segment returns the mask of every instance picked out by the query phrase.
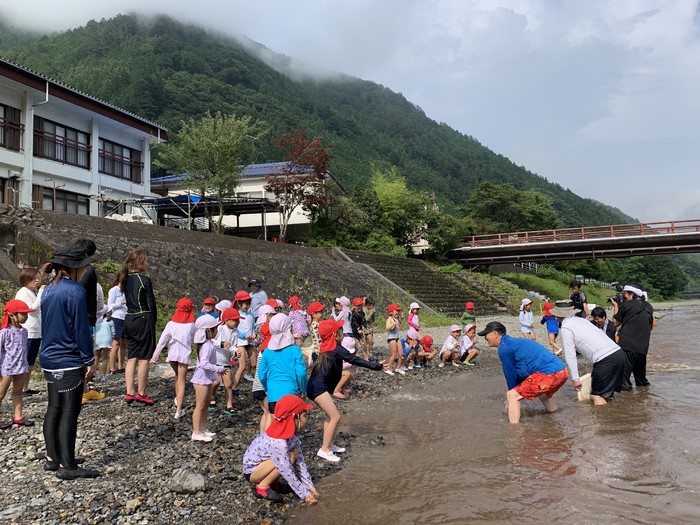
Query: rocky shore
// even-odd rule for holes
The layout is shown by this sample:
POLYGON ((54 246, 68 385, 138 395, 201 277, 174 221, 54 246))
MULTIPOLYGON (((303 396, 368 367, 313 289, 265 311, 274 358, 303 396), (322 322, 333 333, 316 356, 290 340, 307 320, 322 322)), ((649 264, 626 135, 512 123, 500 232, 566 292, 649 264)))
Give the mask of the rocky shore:
MULTIPOLYGON (((286 505, 276 505, 255 498, 241 471, 242 454, 257 433, 260 409, 250 396, 250 383, 243 384, 237 401, 238 417, 226 416, 220 411, 210 413, 209 428, 217 433, 214 442, 206 444, 189 441, 194 396, 189 383, 186 403, 187 417, 177 421, 172 418, 173 380, 152 378, 149 393, 157 401, 155 406, 126 405, 123 400, 123 376, 115 375, 100 386, 107 396, 102 400, 89 402, 83 407, 78 435, 77 454, 86 458, 86 466, 101 469, 102 476, 94 480, 62 481, 42 469, 43 439, 41 426, 46 407, 46 393, 29 397, 25 404, 25 416, 37 421, 35 427, 16 427, 0 432, 0 463, 3 481, 0 485, 0 520, 10 523, 40 525, 111 523, 118 524, 151 524, 181 522, 192 524, 216 524, 220 523, 265 524, 282 523, 290 505, 301 505, 295 495, 286 496, 286 505)), ((408 382, 423 382, 430 388, 446 377, 458 374, 486 374, 501 382, 496 370, 501 366, 496 353, 482 341, 478 346, 483 351, 475 367, 451 367, 414 370, 403 376, 394 376, 358 369, 350 386, 354 392, 345 400, 338 400, 339 409, 345 414, 367 409, 372 399, 400 388, 408 382)), ((317 458, 314 453, 320 447, 323 416, 319 410, 314 410, 302 435, 304 452, 313 477, 318 480, 340 469, 352 455, 369 446, 383 446, 382 435, 352 435, 341 431, 337 441, 348 449, 340 463, 332 464, 317 458)), ((425 329, 440 345, 447 335, 448 327, 425 329)), ((499 317, 513 335, 518 333, 517 318, 499 317)), ((388 353, 380 332, 377 347, 379 355, 388 353)), ((2 409, 3 418, 9 417, 9 396, 2 409)), ((31 387, 44 391, 46 386, 36 381, 31 387)), ((479 318, 480 327, 494 318, 479 318)), ((546 335, 538 330, 538 339, 544 343, 546 335)))

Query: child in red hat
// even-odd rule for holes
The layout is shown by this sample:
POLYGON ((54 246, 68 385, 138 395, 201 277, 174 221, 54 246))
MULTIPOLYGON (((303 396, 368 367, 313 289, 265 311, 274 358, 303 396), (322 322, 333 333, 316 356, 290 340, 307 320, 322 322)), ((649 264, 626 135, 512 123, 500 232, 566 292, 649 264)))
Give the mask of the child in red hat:
POLYGON ((159 356, 164 348, 168 346, 168 354, 166 359, 175 373, 175 400, 176 408, 174 417, 177 421, 185 415, 183 407, 186 384, 186 377, 189 365, 195 329, 193 303, 189 298, 182 298, 177 303, 176 310, 171 319, 166 325, 161 335, 155 351, 150 361, 152 365, 157 363, 159 356))
POLYGON ((352 300, 352 306, 350 316, 350 323, 354 339, 355 337, 355 349, 359 349, 363 358, 367 359, 368 357, 365 350, 365 331, 367 327, 364 311, 363 312, 364 300, 361 298, 357 297, 352 300))
POLYGON ((317 453, 319 457, 332 462, 337 462, 341 459, 334 454, 344 452, 344 448, 336 446, 333 442, 335 431, 340 420, 340 414, 332 397, 333 392, 340 378, 345 362, 380 372, 384 366, 379 363, 373 363, 362 359, 342 346, 343 336, 343 321, 326 320, 319 323, 319 331, 322 341, 320 348, 320 355, 311 368, 311 374, 307 383, 306 394, 325 414, 322 446, 317 453))
MULTIPOLYGON (((238 311, 234 308, 230 307, 222 311, 221 318, 221 324, 218 328, 217 335, 214 341, 214 345, 216 353, 216 365, 223 366, 226 370, 230 370, 232 357, 238 346, 237 342, 238 338, 238 325, 241 317, 238 311)), ((220 377, 215 378, 212 387, 212 399, 210 402, 209 409, 216 408, 216 397, 219 385, 223 382, 226 399, 226 406, 223 414, 236 417, 237 413, 233 405, 233 382, 232 375, 228 373, 220 377)))
MULTIPOLYGON (((2 327, 0 334, 0 406, 12 382, 13 420, 14 425, 31 426, 35 423, 28 419, 23 418, 22 412, 23 406, 23 399, 22 392, 24 384, 25 374, 29 371, 28 358, 28 332, 22 325, 28 318, 28 313, 35 311, 28 307, 26 303, 18 299, 14 299, 7 302, 3 310, 2 327)), ((8 429, 12 423, 0 421, 0 429, 8 429)))
POLYGON ((424 335, 419 341, 419 347, 416 353, 416 357, 418 358, 418 362, 427 368, 433 368, 431 361, 437 354, 437 350, 433 348, 434 341, 433 337, 429 335, 424 335))
POLYGON ((255 330, 255 320, 250 310, 252 298, 249 293, 244 290, 240 290, 235 294, 232 308, 238 309, 240 316, 238 328, 238 340, 237 355, 239 363, 239 367, 234 377, 233 386, 233 394, 238 396, 240 380, 244 377, 247 380, 252 382, 255 369, 257 362, 257 357, 254 342, 256 337, 255 330))
POLYGON ((312 405, 306 404, 300 397, 293 395, 285 395, 276 403, 273 420, 266 431, 259 434, 249 446, 244 455, 242 469, 246 480, 254 484, 254 493, 257 497, 279 503, 284 502, 283 498, 273 486, 281 486, 280 477, 284 480, 299 498, 310 504, 318 502, 319 494, 315 487, 304 458, 298 433, 306 424, 306 412, 313 409, 312 405))
POLYGON ((309 334, 309 330, 306 316, 308 315, 303 309, 301 301, 298 296, 292 296, 288 301, 287 307, 289 311, 288 316, 292 322, 292 332, 294 336, 296 345, 301 347, 309 334))
POLYGON ((309 367, 311 366, 317 357, 320 350, 321 339, 318 330, 319 323, 321 322, 325 305, 315 301, 310 303, 307 309, 307 313, 311 318, 311 322, 309 326, 309 331, 311 338, 311 345, 302 349, 302 352, 308 360, 309 367))
POLYGON ((554 350, 555 355, 559 355, 563 349, 557 344, 556 339, 559 333, 559 326, 557 317, 553 315, 551 311, 554 306, 551 302, 546 302, 543 306, 544 310, 544 314, 540 322, 546 326, 549 342, 554 350))
POLYGON ((198 317, 204 315, 210 315, 216 318, 218 317, 216 310, 216 306, 217 302, 215 298, 211 297, 207 297, 203 302, 202 310, 198 317))

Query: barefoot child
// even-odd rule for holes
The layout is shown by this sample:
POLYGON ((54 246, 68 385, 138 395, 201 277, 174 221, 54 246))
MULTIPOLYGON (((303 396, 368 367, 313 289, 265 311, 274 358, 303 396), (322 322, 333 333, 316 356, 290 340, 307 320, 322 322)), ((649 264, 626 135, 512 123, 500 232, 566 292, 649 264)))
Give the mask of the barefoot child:
POLYGON ((387 363, 385 373, 392 376, 395 375, 392 366, 396 360, 396 372, 404 374, 402 370, 403 354, 400 350, 400 346, 399 342, 400 336, 400 322, 399 317, 401 309, 398 304, 392 303, 387 307, 386 330, 386 336, 387 342, 390 352, 390 357, 387 363))
POLYGON ((196 329, 193 342, 197 345, 197 366, 191 380, 195 390, 196 404, 192 417, 193 431, 191 439, 195 441, 211 442, 215 433, 208 432, 206 427, 208 414, 208 407, 212 391, 212 384, 217 377, 228 372, 226 368, 216 364, 216 353, 213 342, 217 334, 220 322, 211 315, 199 316, 195 323, 196 329))
POLYGON ((459 359, 462 364, 466 366, 473 366, 476 364, 471 361, 479 355, 479 350, 475 347, 475 343, 478 341, 476 337, 476 324, 468 324, 465 328, 464 334, 460 343, 460 357, 459 359))
POLYGON ((341 459, 334 454, 344 452, 344 448, 336 446, 333 442, 335 431, 340 420, 340 414, 331 395, 340 378, 344 362, 378 371, 383 370, 383 365, 366 361, 351 353, 340 344, 343 340, 342 321, 324 320, 319 325, 319 333, 322 339, 319 356, 311 369, 311 374, 307 384, 306 394, 325 414, 322 446, 316 454, 320 457, 331 462, 337 462, 341 459))
POLYGON ((459 339, 461 334, 461 327, 458 325, 451 325, 450 330, 450 334, 442 345, 439 356, 441 361, 438 367, 443 368, 448 361, 452 361, 453 366, 459 366, 458 360, 460 356, 460 343, 459 339))
POLYGON ((531 310, 532 302, 529 298, 522 299, 519 314, 519 320, 521 333, 523 338, 534 340, 536 339, 534 330, 533 314, 531 310))
POLYGON ((186 383, 186 377, 189 365, 195 328, 193 306, 192 301, 188 298, 181 298, 178 302, 174 313, 171 319, 166 325, 161 335, 153 356, 150 361, 152 365, 157 363, 160 354, 167 345, 168 351, 166 360, 170 365, 175 374, 175 410, 174 419, 179 420, 186 414, 183 408, 186 383))
POLYGON ((307 503, 312 504, 317 503, 319 494, 315 487, 305 462, 298 433, 306 424, 306 412, 314 407, 305 403, 299 396, 285 395, 278 402, 275 408, 273 421, 265 432, 260 433, 249 446, 244 455, 242 469, 246 480, 254 484, 254 490, 256 497, 272 501, 280 504, 285 500, 273 487, 282 478, 297 495, 301 499, 307 503))
POLYGON ((28 313, 34 311, 22 301, 15 299, 7 302, 3 310, 2 327, 0 334, 0 406, 12 382, 13 419, 11 423, 0 420, 0 429, 8 429, 13 423, 22 426, 34 426, 34 421, 22 417, 22 393, 25 376, 29 369, 28 360, 28 334, 26 329, 20 326, 28 320, 28 313))
POLYGON ((551 302, 546 302, 544 305, 544 314, 540 322, 546 326, 549 342, 554 350, 555 355, 559 355, 561 353, 562 349, 556 342, 557 335, 559 334, 559 326, 557 317, 553 315, 551 311, 554 306, 551 302))

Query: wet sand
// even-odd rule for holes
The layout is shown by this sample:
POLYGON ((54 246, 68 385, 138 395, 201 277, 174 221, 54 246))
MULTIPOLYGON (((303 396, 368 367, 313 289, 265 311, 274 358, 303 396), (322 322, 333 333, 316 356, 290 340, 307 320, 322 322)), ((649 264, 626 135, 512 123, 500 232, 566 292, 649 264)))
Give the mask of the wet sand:
POLYGON ((696 351, 700 328, 700 308, 695 304, 682 303, 657 307, 664 315, 653 333, 649 362, 650 388, 622 394, 610 406, 598 407, 575 401, 576 395, 569 383, 555 396, 561 410, 547 415, 539 402, 524 402, 522 424, 510 426, 502 411, 505 385, 494 349, 483 353, 477 368, 409 383, 379 399, 354 401, 341 405, 348 410, 343 430, 357 436, 350 444, 352 454, 343 470, 320 481, 321 502, 316 506, 289 509, 289 523, 317 524, 468 523, 565 522, 579 524, 618 523, 700 523, 700 442, 696 439, 700 428, 700 357, 696 351))

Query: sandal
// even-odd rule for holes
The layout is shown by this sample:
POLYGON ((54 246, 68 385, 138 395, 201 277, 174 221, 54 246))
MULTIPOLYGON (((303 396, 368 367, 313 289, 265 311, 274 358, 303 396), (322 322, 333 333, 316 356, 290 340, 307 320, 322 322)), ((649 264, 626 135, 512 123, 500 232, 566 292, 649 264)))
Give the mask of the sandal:
POLYGON ((213 412, 217 410, 217 405, 216 401, 210 402, 208 409, 209 411, 213 412))
POLYGON ((21 426, 25 426, 29 427, 34 426, 35 422, 33 420, 22 418, 18 419, 13 419, 13 423, 16 425, 21 426))
POLYGON ((2 430, 9 429, 12 425, 12 423, 10 422, 0 421, 0 430, 2 430))
POLYGON ((226 407, 223 412, 225 414, 231 416, 237 416, 238 414, 235 409, 234 407, 226 407))

